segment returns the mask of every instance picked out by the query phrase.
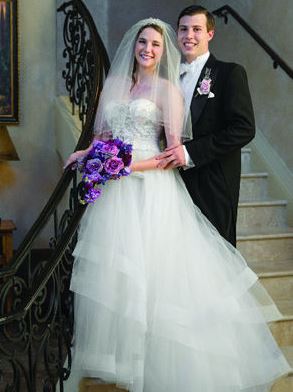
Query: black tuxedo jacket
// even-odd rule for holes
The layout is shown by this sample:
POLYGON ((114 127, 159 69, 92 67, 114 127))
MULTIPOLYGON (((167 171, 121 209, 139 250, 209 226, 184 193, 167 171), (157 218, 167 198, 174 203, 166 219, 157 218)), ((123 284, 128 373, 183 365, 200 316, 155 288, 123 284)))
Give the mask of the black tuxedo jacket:
POLYGON ((191 101, 191 112, 193 139, 185 144, 188 152, 196 167, 180 171, 187 188, 194 202, 218 230, 220 234, 235 246, 236 242, 236 224, 240 182, 241 164, 241 148, 249 142, 255 135, 255 129, 254 116, 246 73, 243 67, 237 64, 218 61, 214 56, 210 55, 200 76, 191 101), (209 99, 207 95, 197 94, 197 89, 206 72, 206 68, 211 71, 211 91, 215 96, 209 99))

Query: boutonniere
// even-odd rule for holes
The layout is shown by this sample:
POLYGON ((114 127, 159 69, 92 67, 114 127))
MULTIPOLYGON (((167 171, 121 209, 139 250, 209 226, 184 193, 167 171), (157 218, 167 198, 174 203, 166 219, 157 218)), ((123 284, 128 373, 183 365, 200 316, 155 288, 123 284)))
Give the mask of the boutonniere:
POLYGON ((210 68, 206 68, 204 78, 199 82, 199 86, 197 89, 198 94, 201 95, 208 95, 208 98, 212 98, 216 96, 211 91, 210 92, 212 80, 210 76, 211 72, 211 70, 210 68))

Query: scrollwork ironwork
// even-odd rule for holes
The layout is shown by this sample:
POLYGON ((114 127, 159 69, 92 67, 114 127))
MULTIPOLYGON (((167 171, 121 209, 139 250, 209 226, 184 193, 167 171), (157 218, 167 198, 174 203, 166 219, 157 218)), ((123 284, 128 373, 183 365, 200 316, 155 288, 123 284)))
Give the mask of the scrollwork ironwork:
POLYGON ((94 58, 92 54, 92 49, 93 45, 91 39, 89 28, 80 14, 78 7, 75 6, 73 1, 72 8, 64 8, 65 20, 63 32, 64 41, 66 46, 63 52, 63 57, 66 59, 65 68, 62 73, 72 106, 72 113, 75 114, 75 107, 77 106, 80 120, 84 125, 84 120, 88 107, 90 99, 90 93, 92 90, 92 75, 95 67, 94 58))

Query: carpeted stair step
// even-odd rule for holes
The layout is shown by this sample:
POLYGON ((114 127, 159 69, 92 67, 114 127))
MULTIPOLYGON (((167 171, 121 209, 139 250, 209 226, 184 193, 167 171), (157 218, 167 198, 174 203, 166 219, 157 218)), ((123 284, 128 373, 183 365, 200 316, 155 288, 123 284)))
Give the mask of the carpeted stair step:
POLYGON ((241 173, 240 192, 240 201, 264 200, 268 200, 268 183, 267 185, 268 178, 268 174, 263 172, 258 173, 241 173))
MULTIPOLYGON (((291 312, 291 316, 286 317, 285 315, 283 319, 276 321, 275 321, 269 324, 270 329, 279 346, 281 347, 293 345, 293 315, 291 312)), ((278 303, 277 305, 282 313, 282 308, 278 303)))
POLYGON ((265 201, 252 201, 240 202, 238 206, 237 232, 250 229, 256 231, 264 227, 269 228, 278 228, 287 226, 287 201, 283 200, 267 200, 265 201))
POLYGON ((250 233, 249 231, 243 232, 239 232, 237 238, 237 247, 240 252, 248 262, 253 261, 252 262, 270 260, 277 263, 281 260, 288 260, 293 259, 293 230, 290 228, 276 228, 268 230, 266 227, 264 230, 260 230, 256 233, 250 233))

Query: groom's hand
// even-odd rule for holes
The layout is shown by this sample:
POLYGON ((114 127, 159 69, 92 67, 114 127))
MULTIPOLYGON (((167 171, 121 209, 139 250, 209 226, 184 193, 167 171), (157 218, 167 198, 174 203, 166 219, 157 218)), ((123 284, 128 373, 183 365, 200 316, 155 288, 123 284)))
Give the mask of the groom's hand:
POLYGON ((158 167, 158 168, 163 169, 172 169, 178 167, 185 166, 186 164, 184 150, 182 145, 181 144, 177 145, 170 146, 167 148, 160 154, 155 159, 159 160, 158 167))

